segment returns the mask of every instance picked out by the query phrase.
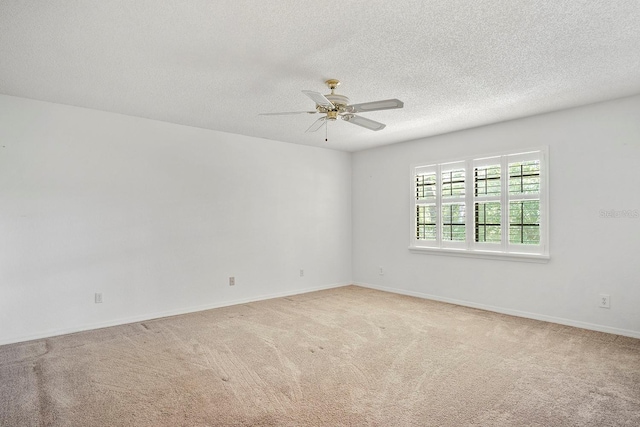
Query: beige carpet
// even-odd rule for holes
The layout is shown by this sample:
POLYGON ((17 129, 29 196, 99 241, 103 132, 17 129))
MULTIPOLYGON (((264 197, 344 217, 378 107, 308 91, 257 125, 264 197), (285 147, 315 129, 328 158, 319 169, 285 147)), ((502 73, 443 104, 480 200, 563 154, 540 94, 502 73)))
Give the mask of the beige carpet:
POLYGON ((640 340, 589 331, 350 286, 330 290, 0 347, 0 426, 497 426, 640 426, 640 340))

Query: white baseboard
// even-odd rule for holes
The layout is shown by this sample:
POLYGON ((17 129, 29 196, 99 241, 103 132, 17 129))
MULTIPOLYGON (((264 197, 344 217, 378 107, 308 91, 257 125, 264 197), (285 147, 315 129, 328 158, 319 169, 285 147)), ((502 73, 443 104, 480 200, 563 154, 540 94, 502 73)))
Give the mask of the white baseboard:
POLYGON ((67 334, 133 323, 166 317, 185 314, 218 308, 277 298, 352 285, 404 295, 448 303, 531 319, 538 320, 595 331, 608 333, 640 339, 640 331, 628 330, 585 322, 498 307, 461 300, 443 297, 412 291, 369 284, 361 282, 345 282, 276 293, 266 294, 248 298, 219 302, 192 307, 153 313, 108 321, 82 325, 64 329, 57 329, 27 336, 5 338, 0 340, 0 345, 17 343, 67 334))
POLYGON ((351 282, 340 283, 306 288, 276 293, 260 295, 258 296, 228 301, 224 301, 198 306, 152 313, 90 324, 81 325, 70 328, 48 330, 40 333, 26 336, 12 337, 0 339, 0 345, 10 344, 46 338, 73 333, 145 321, 166 317, 185 314, 218 308, 283 297, 341 287, 346 286, 351 284, 351 282))
POLYGON ((474 308, 520 317, 543 321, 590 330, 624 336, 640 339, 640 331, 629 330, 563 318, 516 310, 482 304, 461 300, 449 298, 412 291, 375 285, 359 282, 353 282, 354 285, 372 289, 437 301, 474 308))

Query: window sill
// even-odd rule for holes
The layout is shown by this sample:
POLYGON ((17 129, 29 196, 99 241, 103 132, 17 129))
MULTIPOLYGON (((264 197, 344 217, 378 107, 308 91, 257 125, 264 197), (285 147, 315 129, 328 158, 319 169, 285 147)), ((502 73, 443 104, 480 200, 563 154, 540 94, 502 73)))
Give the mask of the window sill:
POLYGON ((409 251, 413 253, 422 254, 426 254, 446 256, 454 256, 470 258, 475 258, 512 261, 539 263, 547 263, 550 259, 550 255, 545 255, 526 253, 512 253, 492 251, 457 249, 448 249, 425 247, 409 246, 409 251))

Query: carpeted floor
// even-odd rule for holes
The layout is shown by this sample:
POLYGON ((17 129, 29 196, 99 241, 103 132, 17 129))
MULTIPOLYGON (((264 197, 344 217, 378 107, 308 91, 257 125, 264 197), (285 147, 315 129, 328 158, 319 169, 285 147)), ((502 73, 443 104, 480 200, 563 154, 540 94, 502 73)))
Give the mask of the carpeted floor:
POLYGON ((351 286, 340 288, 0 347, 0 425, 8 427, 36 426, 494 426, 640 426, 640 340, 503 315, 351 286))

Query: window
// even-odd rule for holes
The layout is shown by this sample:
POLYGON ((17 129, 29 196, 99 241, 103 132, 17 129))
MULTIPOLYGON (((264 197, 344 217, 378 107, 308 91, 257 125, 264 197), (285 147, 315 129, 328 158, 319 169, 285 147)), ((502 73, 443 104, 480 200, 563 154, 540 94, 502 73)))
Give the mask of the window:
POLYGON ((441 253, 528 259, 548 259, 548 228, 547 193, 548 179, 546 165, 547 149, 537 149, 525 152, 509 153, 480 158, 470 158, 454 162, 440 163, 412 168, 413 187, 410 250, 441 253))

